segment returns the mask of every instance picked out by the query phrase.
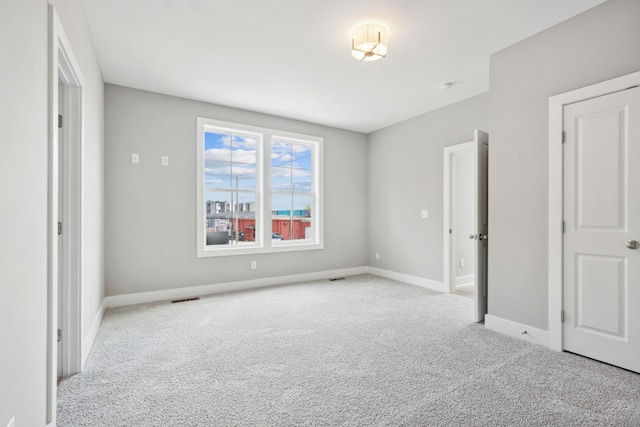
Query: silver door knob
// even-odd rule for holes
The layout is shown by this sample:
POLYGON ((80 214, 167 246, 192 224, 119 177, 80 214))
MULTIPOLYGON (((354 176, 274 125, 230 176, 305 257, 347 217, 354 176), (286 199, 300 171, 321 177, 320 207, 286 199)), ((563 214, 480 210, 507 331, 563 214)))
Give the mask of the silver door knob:
POLYGON ((486 234, 479 234, 478 237, 479 240, 486 240, 488 239, 488 235, 486 234))
POLYGON ((626 247, 633 250, 640 248, 640 244, 638 241, 634 240, 630 240, 626 242, 626 247))
POLYGON ((475 240, 478 239, 478 236, 474 234, 470 234, 469 237, 469 239, 475 240))

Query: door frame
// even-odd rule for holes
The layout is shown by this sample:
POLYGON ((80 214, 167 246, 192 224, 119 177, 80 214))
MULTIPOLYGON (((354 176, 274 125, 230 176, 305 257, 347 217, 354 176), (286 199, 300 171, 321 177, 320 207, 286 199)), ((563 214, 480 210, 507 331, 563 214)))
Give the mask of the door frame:
POLYGON ((63 316, 63 346, 62 375, 67 376, 80 372, 82 361, 81 298, 82 179, 83 127, 83 95, 84 79, 58 16, 53 5, 48 5, 49 48, 48 113, 48 168, 47 237, 47 389, 46 422, 55 424, 57 372, 58 290, 61 285, 63 316), (59 182, 58 125, 58 97, 64 97, 64 143, 63 182, 59 182), (63 252, 58 254, 58 221, 63 221, 63 252), (59 190, 63 185, 63 218, 58 216, 59 190), (58 264, 61 257, 63 284, 58 283, 58 264), (58 82, 63 83, 63 93, 59 93, 58 82))
POLYGON ((487 167, 488 157, 488 134, 475 128, 473 141, 448 147, 444 147, 443 152, 444 156, 443 221, 443 285, 451 293, 455 292, 455 280, 452 273, 452 263, 450 238, 451 218, 451 161, 456 152, 471 150, 475 151, 474 162, 474 229, 473 233, 476 237, 474 246, 475 262, 474 311, 475 322, 480 322, 484 320, 487 313, 487 257, 488 213, 487 209, 488 197, 487 189, 488 171, 487 167))
POLYGON ((563 204, 564 200, 563 183, 564 164, 563 149, 563 112, 564 106, 570 104, 624 90, 640 85, 640 71, 554 96, 549 98, 549 137, 548 208, 548 315, 549 347, 558 351, 563 351, 562 311, 563 307, 563 235, 562 231, 563 223, 563 204))
MULTIPOLYGON (((445 147, 443 148, 444 156, 443 163, 444 175, 443 198, 443 241, 444 247, 443 252, 444 256, 443 265, 443 283, 449 293, 455 293, 455 274, 453 274, 454 268, 452 261, 452 257, 456 244, 451 242, 451 234, 449 231, 452 227, 452 216, 455 212, 455 208, 453 207, 452 188, 454 181, 452 175, 452 162, 455 155, 461 152, 474 150, 477 145, 476 141, 468 142, 445 147)), ((473 175, 477 181, 477 173, 473 175)))

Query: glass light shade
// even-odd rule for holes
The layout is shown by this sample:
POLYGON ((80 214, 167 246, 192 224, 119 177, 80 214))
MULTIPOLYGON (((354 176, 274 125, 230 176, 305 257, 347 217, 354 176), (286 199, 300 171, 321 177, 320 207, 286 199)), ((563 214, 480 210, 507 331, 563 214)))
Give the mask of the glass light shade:
POLYGON ((387 52, 388 35, 386 27, 376 24, 365 24, 355 29, 352 36, 352 54, 358 61, 374 61, 386 56, 387 52))

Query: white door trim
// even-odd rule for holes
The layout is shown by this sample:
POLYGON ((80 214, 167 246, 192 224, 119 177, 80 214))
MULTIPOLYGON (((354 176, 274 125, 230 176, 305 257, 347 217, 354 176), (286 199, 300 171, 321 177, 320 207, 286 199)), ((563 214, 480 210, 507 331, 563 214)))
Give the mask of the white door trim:
POLYGON ((562 322, 563 296, 563 240, 562 231, 563 209, 563 151, 562 147, 563 117, 563 109, 565 105, 623 90, 640 85, 640 71, 554 96, 549 99, 549 161, 548 184, 548 312, 549 345, 553 350, 563 351, 562 322))
POLYGON ((451 207, 452 200, 451 199, 452 172, 451 167, 453 158, 456 153, 474 150, 477 144, 476 141, 472 141, 451 146, 444 147, 444 160, 443 164, 444 170, 443 201, 443 242, 444 246, 443 251, 444 256, 443 265, 443 283, 449 293, 455 293, 455 276, 453 273, 453 267, 451 261, 452 253, 454 249, 450 241, 451 217, 453 210, 451 207))
POLYGON ((81 209, 82 179, 83 125, 83 90, 84 80, 68 40, 53 5, 48 5, 49 47, 48 116, 48 206, 47 305, 47 390, 46 423, 55 425, 57 370, 58 286, 58 257, 62 255, 64 308, 63 319, 63 334, 65 346, 63 352, 63 375, 69 375, 80 372, 82 360, 81 301, 81 234, 82 226, 81 209), (64 182, 59 183, 58 174, 58 100, 58 96, 64 96, 65 137, 64 182), (64 212, 62 220, 64 229, 63 236, 66 249, 62 254, 58 254, 58 186, 64 186, 64 212), (63 82, 64 93, 58 93, 58 80, 63 82))

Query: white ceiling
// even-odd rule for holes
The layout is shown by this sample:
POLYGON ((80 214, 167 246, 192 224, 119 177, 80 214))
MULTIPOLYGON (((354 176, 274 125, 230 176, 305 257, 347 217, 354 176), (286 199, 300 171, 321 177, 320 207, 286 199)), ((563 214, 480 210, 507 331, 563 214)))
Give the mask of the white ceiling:
POLYGON ((489 55, 599 4, 605 0, 251 0, 83 0, 105 82, 368 133, 395 123, 485 92, 489 90, 489 55), (388 56, 380 61, 359 63, 350 55, 351 32, 357 25, 369 21, 381 22, 390 28, 388 56), (444 92, 439 86, 445 82, 454 82, 452 88, 444 92))

